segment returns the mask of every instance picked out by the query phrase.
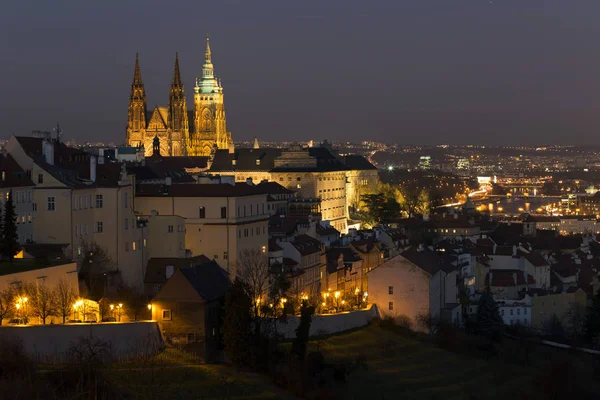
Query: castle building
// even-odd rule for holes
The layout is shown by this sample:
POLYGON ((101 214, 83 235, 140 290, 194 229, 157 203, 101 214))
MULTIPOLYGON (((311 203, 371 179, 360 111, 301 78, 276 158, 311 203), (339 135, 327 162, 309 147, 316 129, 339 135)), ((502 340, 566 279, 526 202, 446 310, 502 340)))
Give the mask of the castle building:
POLYGON ((219 149, 228 149, 232 142, 231 133, 227 132, 223 90, 220 80, 215 77, 209 41, 207 37, 204 63, 201 76, 196 78, 196 84, 194 88, 194 109, 188 111, 184 89, 180 74, 178 55, 176 55, 173 79, 170 90, 168 107, 156 106, 152 112, 148 112, 145 89, 142 79, 138 55, 136 57, 133 82, 131 88, 128 111, 127 130, 127 145, 135 147, 144 146, 145 156, 151 156, 154 152, 154 138, 158 139, 160 146, 160 154, 164 156, 209 156, 215 147, 219 149))

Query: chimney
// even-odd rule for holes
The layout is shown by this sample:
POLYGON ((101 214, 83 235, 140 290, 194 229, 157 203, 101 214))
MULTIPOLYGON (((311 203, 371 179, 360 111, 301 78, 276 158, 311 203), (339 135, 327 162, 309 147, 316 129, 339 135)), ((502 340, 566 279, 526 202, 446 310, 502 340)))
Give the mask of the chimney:
POLYGON ((423 221, 429 221, 430 217, 428 213, 424 213, 426 214, 423 214, 423 221))
POLYGON ((489 280, 488 284, 490 287, 494 285, 492 285, 493 279, 493 272, 490 271, 489 274, 489 280))
POLYGON ((54 163, 54 143, 50 140, 44 139, 42 142, 42 150, 46 163, 53 165, 54 163))
POLYGON ((252 178, 247 178, 246 180, 246 184, 250 185, 248 186, 253 186, 253 183, 252 178))
POLYGON ((493 248, 493 253, 495 256, 497 248, 497 244, 494 243, 493 248))
POLYGON ((172 177, 166 177, 165 180, 165 185, 170 186, 172 185, 172 177))
POLYGON ((92 182, 96 182, 97 168, 97 162, 96 157, 95 155, 91 155, 90 158, 90 179, 92 182))
POLYGON ((513 280, 516 287, 517 285, 517 273, 515 273, 517 272, 513 273, 513 280))
POLYGON ((517 256, 517 246, 515 245, 513 245, 512 252, 512 256, 515 257, 517 256))

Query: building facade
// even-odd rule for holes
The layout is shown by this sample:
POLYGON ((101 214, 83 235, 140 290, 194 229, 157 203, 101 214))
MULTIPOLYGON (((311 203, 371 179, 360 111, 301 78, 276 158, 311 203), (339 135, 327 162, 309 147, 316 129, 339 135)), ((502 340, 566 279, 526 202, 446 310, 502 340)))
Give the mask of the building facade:
POLYGON ((146 157, 153 154, 153 139, 158 137, 160 144, 160 154, 164 156, 209 156, 215 147, 221 149, 228 149, 231 144, 231 133, 227 131, 223 92, 223 88, 219 79, 215 76, 210 45, 207 37, 204 63, 201 76, 196 79, 196 84, 194 88, 194 110, 188 110, 184 88, 180 75, 178 55, 176 56, 173 79, 170 90, 168 107, 156 107, 150 113, 147 108, 146 94, 141 74, 139 59, 137 55, 129 102, 127 128, 127 145, 135 147, 143 146, 146 157))

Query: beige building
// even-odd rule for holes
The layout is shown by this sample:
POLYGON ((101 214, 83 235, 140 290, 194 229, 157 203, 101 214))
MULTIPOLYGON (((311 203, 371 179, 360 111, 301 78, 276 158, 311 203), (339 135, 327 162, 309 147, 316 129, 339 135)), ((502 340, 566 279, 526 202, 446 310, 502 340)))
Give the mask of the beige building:
POLYGON ((186 257, 185 237, 186 230, 184 217, 174 215, 158 215, 156 212, 149 215, 139 217, 147 224, 147 244, 148 258, 182 258, 186 257))
POLYGON ((457 274, 456 267, 448 263, 441 257, 434 252, 426 249, 420 250, 411 247, 402 254, 390 259, 372 270, 368 274, 368 299, 370 303, 377 305, 381 315, 396 318, 407 315, 417 329, 417 317, 421 314, 429 313, 433 316, 439 317, 448 322, 457 323, 461 322, 460 308, 457 302, 458 292, 456 282, 457 274))
POLYGON ((251 185, 240 183, 234 185, 224 184, 139 185, 135 194, 135 209, 143 215, 176 216, 183 218, 185 222, 185 247, 194 256, 203 254, 212 259, 233 276, 235 276, 238 256, 244 249, 260 249, 266 253, 268 244, 268 219, 267 196, 251 185))
POLYGON ((573 313, 577 311, 585 310, 587 302, 587 296, 584 290, 580 288, 572 287, 565 292, 561 293, 548 293, 544 291, 533 291, 530 293, 532 310, 531 322, 534 329, 543 330, 547 329, 555 316, 561 323, 563 327, 568 327, 573 313))
POLYGON ((132 205, 133 190, 131 177, 118 165, 97 165, 96 157, 82 151, 70 148, 52 138, 46 137, 13 137, 9 139, 6 148, 8 152, 31 179, 35 186, 32 191, 31 213, 33 236, 32 241, 36 243, 59 244, 68 244, 73 259, 78 259, 86 244, 90 247, 98 246, 104 249, 120 273, 124 283, 141 290, 143 286, 144 268, 148 256, 143 250, 145 243, 143 226, 137 223, 137 218, 132 205))
POLYGON ((237 182, 243 182, 251 178, 255 183, 264 180, 276 182, 288 189, 297 191, 299 197, 321 199, 321 208, 322 220, 330 222, 331 226, 343 233, 347 232, 348 207, 357 202, 357 196, 375 189, 378 181, 376 168, 361 156, 338 156, 330 148, 322 147, 280 149, 270 148, 262 149, 256 146, 251 149, 243 149, 216 151, 210 163, 210 172, 228 176, 234 176, 237 182), (351 191, 350 197, 346 194, 351 191))

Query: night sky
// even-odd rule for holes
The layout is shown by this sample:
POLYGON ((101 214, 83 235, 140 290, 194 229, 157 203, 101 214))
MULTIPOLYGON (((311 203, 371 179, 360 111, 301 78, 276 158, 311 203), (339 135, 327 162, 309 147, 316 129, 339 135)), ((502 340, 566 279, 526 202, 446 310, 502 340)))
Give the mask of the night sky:
POLYGON ((477 0, 209 1, 5 1, 0 9, 0 137, 29 134, 31 130, 51 130, 59 120, 66 139, 124 142, 128 98, 136 52, 140 53, 141 68, 150 107, 167 104, 176 50, 179 57, 189 108, 192 108, 194 78, 201 72, 206 32, 210 35, 216 73, 223 81, 229 128, 235 140, 295 140, 324 139, 358 141, 367 139, 410 144, 460 143, 495 144, 600 144, 598 125, 600 105, 600 0, 477 0))

